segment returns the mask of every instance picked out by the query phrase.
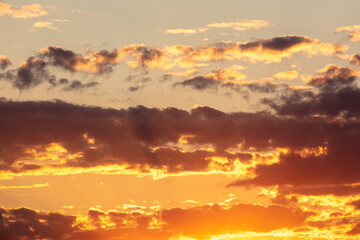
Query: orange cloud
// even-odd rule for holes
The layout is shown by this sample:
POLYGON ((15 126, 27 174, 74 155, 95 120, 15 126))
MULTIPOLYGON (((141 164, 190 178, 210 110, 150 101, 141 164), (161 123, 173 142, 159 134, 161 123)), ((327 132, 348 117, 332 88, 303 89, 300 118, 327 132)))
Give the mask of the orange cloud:
POLYGON ((102 51, 89 51, 90 56, 83 56, 80 54, 76 53, 69 49, 63 49, 56 46, 52 46, 39 50, 39 56, 48 60, 51 65, 58 66, 70 71, 83 71, 93 73, 104 73, 112 71, 112 67, 123 59, 123 57, 127 56, 143 48, 143 45, 132 45, 109 52, 104 50, 102 51))
POLYGON ((284 58, 288 58, 292 56, 292 54, 299 52, 303 52, 308 54, 308 56, 319 55, 324 55, 328 56, 343 52, 349 47, 336 44, 328 43, 324 43, 318 40, 307 37, 290 35, 291 36, 285 36, 268 39, 263 39, 255 41, 242 43, 241 42, 235 43, 227 42, 201 47, 188 52, 189 53, 180 60, 184 62, 200 62, 204 61, 227 60, 231 61, 236 59, 254 62, 263 62, 268 63, 275 62, 279 62, 284 58))
POLYGON ((273 75, 272 78, 283 80, 290 80, 298 78, 299 74, 297 71, 286 71, 284 72, 280 72, 273 75))
POLYGON ((24 18, 24 19, 28 18, 32 18, 49 14, 44 10, 40 4, 26 5, 22 6, 18 9, 16 9, 10 4, 0 3, 0 16, 7 15, 11 16, 15 18, 24 18))
POLYGON ((105 212, 93 209, 88 210, 87 215, 71 216, 56 212, 46 212, 36 211, 26 208, 8 209, 0 208, 1 216, 3 221, 2 230, 0 236, 7 240, 40 238, 49 240, 58 239, 113 239, 113 237, 131 239, 176 239, 182 236, 191 237, 210 238, 214 235, 248 232, 268 232, 285 228, 292 228, 302 225, 306 218, 314 214, 297 208, 292 208, 280 206, 267 206, 247 204, 238 204, 227 207, 217 204, 198 207, 183 209, 176 208, 165 210, 156 210, 149 213, 138 211, 129 212, 117 211, 111 211, 105 212))
POLYGON ((347 38, 348 40, 353 42, 360 41, 360 25, 351 25, 353 26, 348 26, 340 27, 335 29, 335 34, 345 31, 348 32, 348 36, 347 38))
POLYGON ((46 187, 50 185, 47 183, 43 183, 45 184, 35 184, 27 186, 8 186, 0 185, 0 190, 3 189, 26 189, 37 188, 46 187))

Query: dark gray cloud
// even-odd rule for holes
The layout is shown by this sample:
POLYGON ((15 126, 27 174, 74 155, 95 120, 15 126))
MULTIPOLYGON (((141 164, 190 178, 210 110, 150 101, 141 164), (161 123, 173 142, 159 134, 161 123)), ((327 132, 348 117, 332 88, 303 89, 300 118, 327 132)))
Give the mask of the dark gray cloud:
POLYGON ((20 65, 20 67, 14 70, 9 70, 2 74, 0 74, 0 78, 4 79, 11 82, 14 88, 20 89, 20 91, 24 90, 28 90, 39 85, 44 82, 48 82, 52 85, 56 81, 56 77, 50 73, 47 67, 47 63, 43 60, 35 57, 29 57, 27 61, 20 65))
POLYGON ((76 217, 74 216, 66 216, 59 213, 44 213, 25 208, 11 209, 6 209, 0 208, 0 239, 13 240, 23 239, 27 240, 36 239, 47 239, 51 240, 70 239, 70 236, 73 235, 79 228, 71 226, 75 223, 76 217))
POLYGON ((8 58, 5 56, 0 56, 0 70, 4 70, 5 69, 10 65, 12 64, 12 61, 8 58))
POLYGON ((350 62, 358 66, 360 66, 360 54, 353 54, 350 58, 350 62))
POLYGON ((0 119, 0 128, 2 132, 0 139, 0 161, 2 168, 17 172, 16 166, 22 167, 21 159, 32 159, 31 154, 26 150, 34 148, 41 152, 48 144, 55 143, 61 144, 71 155, 83 151, 83 157, 68 160, 66 166, 85 167, 113 164, 126 164, 135 168, 142 167, 159 169, 166 167, 169 172, 190 171, 207 171, 211 156, 221 155, 228 158, 230 167, 236 156, 223 151, 228 148, 235 147, 241 143, 244 150, 251 148, 262 150, 271 149, 275 147, 291 147, 297 149, 309 146, 320 145, 327 137, 320 123, 316 124, 311 121, 296 122, 292 120, 282 119, 263 113, 233 113, 229 114, 207 107, 198 107, 189 112, 174 108, 161 109, 140 107, 118 110, 79 106, 58 101, 54 102, 17 102, 1 101, 0 106, 0 113, 4 113, 4 117, 0 119), (194 135, 186 140, 191 144, 211 144, 216 148, 216 152, 199 151, 183 152, 166 144, 178 142, 182 135, 194 135), (84 137, 84 133, 95 139, 97 147, 91 146, 84 137), (313 138, 309 138, 306 134, 312 134, 313 138), (300 136, 293 139, 294 133, 300 136), (286 131, 282 130, 286 125, 286 131))
POLYGON ((280 186, 278 189, 279 193, 284 195, 289 194, 297 194, 311 196, 327 195, 342 196, 347 196, 356 195, 360 194, 360 186, 342 185, 334 185, 332 186, 327 185, 323 186, 313 186, 301 187, 291 186, 293 187, 287 186, 280 186))
MULTIPOLYGON (((127 213, 114 211, 104 212, 97 210, 90 210, 83 216, 87 217, 88 221, 84 223, 84 218, 77 217, 54 212, 41 212, 26 208, 8 209, 0 208, 0 239, 13 240, 23 239, 26 240, 43 239, 52 240, 96 240, 101 239, 108 240, 116 238, 134 240, 138 239, 151 240, 165 240, 177 237, 182 235, 203 237, 215 234, 234 233, 242 231, 267 232, 285 227, 290 228, 301 226, 308 217, 314 215, 314 213, 296 208, 272 205, 265 207, 266 206, 247 204, 236 204, 226 208, 217 204, 183 209, 175 208, 157 211, 147 214, 139 212, 127 213), (166 223, 155 229, 149 228, 150 224, 153 219, 166 223), (104 216, 113 227, 104 229, 102 220, 104 216), (84 224, 91 226, 91 230, 87 230, 84 224), (258 224, 259 221, 263 221, 263 224, 258 224), (217 219, 222 219, 221 224, 217 219)), ((136 210, 135 206, 132 210, 136 210)))
POLYGON ((217 91, 220 89, 229 89, 238 92, 244 92, 245 90, 249 90, 253 92, 270 93, 274 93, 280 85, 277 85, 269 82, 265 83, 244 82, 239 84, 234 82, 229 81, 229 82, 220 81, 211 76, 203 75, 204 76, 199 76, 187 79, 181 82, 174 83, 173 86, 189 87, 195 90, 204 91, 217 91))
POLYGON ((202 76, 198 76, 174 84, 174 86, 190 87, 191 88, 195 90, 218 90, 219 86, 223 84, 222 83, 210 77, 202 76))
POLYGON ((109 73, 113 71, 112 67, 118 63, 119 59, 119 53, 116 49, 111 52, 104 50, 96 52, 91 52, 91 57, 86 57, 73 51, 69 49, 63 49, 59 47, 54 46, 50 46, 46 48, 39 51, 38 56, 40 58, 46 60, 49 65, 60 67, 64 69, 72 72, 81 71, 100 74, 109 73))
POLYGON ((315 87, 315 91, 311 90, 298 90, 288 91, 278 98, 268 99, 266 98, 262 100, 263 103, 273 108, 278 114, 299 117, 307 117, 311 115, 324 115, 333 117, 341 115, 348 116, 346 117, 358 116, 360 112, 360 90, 357 86, 355 80, 358 75, 357 71, 351 68, 341 67, 330 65, 318 72, 318 75, 310 77, 308 80, 308 84, 315 87))
MULTIPOLYGON (((86 83, 85 84, 78 80, 74 80, 71 82, 67 84, 69 85, 65 87, 61 90, 66 91, 74 91, 81 90, 97 86, 99 83, 98 82, 94 82, 86 83)), ((66 81, 61 81, 58 83, 64 82, 66 81)), ((62 78, 61 80, 63 80, 62 78)), ((65 83, 61 83, 63 84, 65 83)))

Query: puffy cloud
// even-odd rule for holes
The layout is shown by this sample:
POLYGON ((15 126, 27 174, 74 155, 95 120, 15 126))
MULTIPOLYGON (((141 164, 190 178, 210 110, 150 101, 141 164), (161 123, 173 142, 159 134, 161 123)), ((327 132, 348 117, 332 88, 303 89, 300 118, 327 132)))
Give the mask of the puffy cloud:
MULTIPOLYGON (((319 71, 318 75, 309 77, 308 84, 314 86, 316 90, 295 90, 271 100, 265 98, 264 102, 270 105, 275 111, 278 116, 286 116, 301 122, 306 121, 312 121, 323 129, 323 143, 316 146, 327 149, 325 151, 301 150, 297 150, 290 148, 285 152, 281 153, 279 157, 279 162, 272 164, 259 164, 254 169, 255 177, 251 179, 241 180, 230 185, 242 185, 251 184, 268 186, 271 185, 311 185, 350 184, 360 182, 359 173, 357 170, 360 166, 357 160, 360 153, 358 148, 360 135, 359 128, 359 122, 360 110, 359 106, 360 98, 360 91, 356 84, 355 80, 358 75, 357 71, 350 68, 329 65, 319 71)), ((309 192, 313 191, 326 192, 331 190, 341 192, 338 188, 324 190, 316 189, 301 189, 309 192)), ((309 138, 312 138, 318 134, 309 134, 309 138)), ((304 135, 297 133, 296 138, 304 135)), ((346 189, 352 191, 355 189, 346 189)))
POLYGON ((273 75, 272 78, 276 79, 285 80, 290 80, 298 78, 299 74, 297 71, 287 71, 283 72, 280 72, 273 75))
MULTIPOLYGON (((358 170, 360 166, 357 158, 360 153, 357 147, 359 143, 359 126, 357 121, 351 122, 340 124, 325 124, 327 138, 322 145, 326 147, 328 151, 321 153, 311 153, 298 152, 290 149, 289 152, 280 154, 279 158, 279 162, 272 164, 260 164, 255 167, 254 172, 256 177, 246 180, 241 180, 230 185, 243 185, 252 184, 265 186, 276 185, 320 185, 343 184, 349 184, 356 183, 360 181, 358 170)), ((309 137, 314 136, 310 133, 309 137)))
POLYGON ((0 3, 0 16, 7 15, 11 16, 15 18, 32 18, 40 16, 47 15, 48 13, 44 10, 40 4, 26 5, 21 6, 19 9, 15 9, 11 4, 0 3))
POLYGON ((174 84, 175 86, 180 85, 186 87, 184 86, 189 86, 193 88, 193 89, 200 90, 212 89, 216 88, 220 85, 222 84, 233 83, 241 83, 245 80, 246 76, 242 73, 238 71, 238 66, 234 65, 232 67, 225 69, 217 69, 213 70, 208 74, 195 77, 185 80, 182 82, 176 83, 174 84))
POLYGON ((245 60, 253 62, 259 62, 259 61, 267 63, 275 62, 279 62, 284 58, 289 58, 293 54, 299 52, 304 52, 308 54, 308 56, 317 55, 332 55, 344 52, 347 48, 347 46, 343 46, 335 43, 324 43, 318 40, 303 36, 288 35, 290 36, 283 36, 270 39, 262 39, 250 42, 226 43, 225 42, 201 47, 188 52, 181 60, 186 63, 187 62, 216 61, 214 60, 231 60, 236 59, 245 60))
POLYGON ((355 41, 360 41, 360 25, 355 25, 351 26, 347 26, 341 27, 335 29, 335 34, 345 31, 348 32, 348 37, 346 38, 350 41, 357 42, 355 41))
POLYGON ((0 208, 0 238, 3 239, 13 240, 22 239, 28 240, 33 239, 47 239, 51 240, 64 239, 68 239, 78 228, 71 226, 75 223, 76 217, 74 216, 66 216, 62 214, 54 212, 47 213, 43 212, 37 212, 33 210, 25 208, 11 209, 4 209, 0 208))
POLYGON ((7 68, 8 66, 12 64, 12 61, 10 59, 3 55, 0 55, 0 69, 3 70, 7 68))
POLYGON ((314 86, 319 92, 315 92, 310 90, 303 89, 291 91, 284 95, 279 99, 264 99, 263 102, 269 105, 276 110, 277 113, 281 115, 306 116, 320 114, 320 115, 324 114, 328 116, 336 116, 340 114, 344 114, 348 116, 358 115, 360 110, 357 103, 359 102, 360 92, 355 81, 359 74, 357 70, 350 68, 332 65, 328 65, 320 70, 317 75, 308 77, 305 79, 310 86, 314 86))
POLYGON ((60 30, 57 27, 53 26, 53 22, 45 21, 38 21, 33 24, 33 28, 31 30, 39 29, 44 28, 55 30, 60 30))
POLYGON ((306 82, 310 85, 311 85, 323 88, 323 87, 328 88, 339 88, 339 86, 350 85, 355 81, 356 77, 360 75, 359 72, 354 69, 345 67, 342 67, 334 65, 328 65, 321 69, 316 76, 311 76, 305 79, 306 82))
POLYGON ((142 67, 151 68, 155 68, 155 67, 164 69, 168 69, 172 67, 171 62, 171 57, 165 52, 160 49, 154 48, 149 48, 143 47, 134 53, 134 57, 136 61, 129 61, 128 64, 130 67, 137 68, 142 67))
POLYGON ((283 228, 292 228, 301 225, 312 213, 308 212, 304 212, 299 209, 294 209, 278 206, 271 206, 265 207, 260 205, 242 204, 238 204, 226 209, 216 204, 211 206, 205 206, 187 209, 182 209, 178 208, 162 211, 161 215, 168 228, 172 230, 186 235, 195 236, 217 235, 225 232, 228 233, 243 231, 266 232, 283 228), (260 220, 262 224, 258 224, 260 220))
POLYGON ((291 208, 280 206, 267 206, 247 204, 237 204, 226 207, 215 204, 198 207, 183 209, 176 208, 152 212, 148 214, 137 212, 120 212, 114 211, 104 212, 97 210, 89 210, 87 214, 77 217, 54 212, 45 212, 35 211, 27 208, 9 209, 0 208, 0 238, 9 240, 22 239, 26 240, 35 239, 46 239, 50 240, 63 239, 72 239, 76 240, 89 239, 113 239, 114 237, 128 239, 168 239, 183 236, 209 237, 214 234, 238 233, 242 231, 251 232, 267 232, 284 228, 293 228, 302 225, 307 218, 314 213, 303 211, 298 208, 291 208), (261 220, 262 224, 258 224, 261 220))
POLYGON ((360 54, 354 54, 350 57, 349 61, 350 59, 350 62, 359 66, 360 66, 360 54))
POLYGON ((56 77, 50 73, 47 67, 47 62, 39 58, 34 57, 30 57, 15 70, 9 70, 2 74, 0 74, 0 78, 4 79, 8 81, 12 82, 12 86, 20 90, 20 91, 29 89, 37 86, 43 82, 47 82, 51 83, 56 81, 56 77))
POLYGON ((248 93, 244 89, 248 89, 255 92, 259 92, 268 93, 273 92, 277 89, 278 85, 274 83, 268 82, 262 82, 246 81, 246 75, 238 71, 238 70, 243 68, 240 66, 234 65, 229 68, 223 69, 216 69, 207 74, 194 77, 185 80, 180 82, 174 83, 173 86, 189 87, 195 90, 205 91, 207 90, 216 91, 220 88, 225 89, 230 89, 246 95, 248 93))
POLYGON ((99 84, 98 82, 94 82, 86 83, 85 84, 78 80, 74 80, 67 86, 62 89, 63 91, 67 91, 82 90, 84 89, 93 87, 98 85, 99 84))
POLYGON ((299 149, 321 145, 328 137, 320 123, 315 123, 311 121, 297 121, 278 118, 265 113, 226 113, 207 107, 198 107, 189 112, 174 108, 159 109, 140 107, 119 110, 80 106, 70 104, 58 101, 54 102, 17 102, 1 101, 0 106, 0 113, 4 112, 4 117, 0 119, 0 123, 2 134, 0 138, 0 162, 2 169, 17 173, 37 171, 47 167, 46 160, 53 159, 51 166, 59 169, 64 168, 89 168, 97 166, 118 165, 144 172, 150 169, 156 169, 169 173, 178 173, 190 171, 209 171, 216 162, 213 158, 217 156, 225 158, 225 163, 220 166, 225 172, 234 170, 234 161, 238 158, 241 162, 243 157, 225 150, 240 146, 239 152, 250 149, 263 150, 269 150, 279 147, 285 147, 299 149), (192 136, 187 138, 187 146, 191 149, 186 151, 179 147, 170 147, 180 141, 183 136, 192 136), (200 150, 195 147, 208 144, 212 145, 216 151, 200 150), (24 126, 23 121, 29 123, 24 126), (293 139, 294 134, 299 137, 293 139))
POLYGON ((115 49, 112 53, 104 50, 96 52, 90 52, 90 56, 83 56, 80 54, 76 53, 69 49, 63 49, 59 47, 52 46, 39 50, 39 57, 47 60, 51 65, 60 67, 66 70, 73 71, 82 71, 101 74, 104 73, 112 72, 112 67, 120 61, 121 61, 123 57, 135 51, 142 46, 134 45, 133 46, 125 47, 121 49, 115 49))

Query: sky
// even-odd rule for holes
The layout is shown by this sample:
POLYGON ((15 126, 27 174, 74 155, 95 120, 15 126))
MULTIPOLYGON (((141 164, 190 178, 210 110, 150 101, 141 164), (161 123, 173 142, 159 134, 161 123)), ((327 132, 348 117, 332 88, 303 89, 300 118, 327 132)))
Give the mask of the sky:
POLYGON ((360 87, 360 24, 358 16, 359 1, 230 0, 184 1, 163 0, 45 1, 15 0, 0 3, 0 239, 9 240, 114 240, 118 239, 169 240, 259 240, 358 239, 360 235, 360 87))

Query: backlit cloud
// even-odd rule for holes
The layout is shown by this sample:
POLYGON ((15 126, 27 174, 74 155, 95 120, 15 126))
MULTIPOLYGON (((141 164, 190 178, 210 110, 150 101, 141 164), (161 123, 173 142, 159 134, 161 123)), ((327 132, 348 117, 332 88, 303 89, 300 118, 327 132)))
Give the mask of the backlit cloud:
POLYGON ((122 212, 113 211, 105 212, 97 210, 89 210, 87 214, 80 216, 72 216, 57 212, 48 212, 36 211, 26 208, 8 209, 0 208, 0 214, 2 221, 2 229, 0 233, 0 237, 10 240, 20 239, 36 239, 43 238, 51 240, 60 239, 72 239, 76 240, 89 239, 115 239, 113 237, 131 239, 176 239, 182 236, 202 238, 207 239, 216 234, 229 234, 245 232, 252 232, 255 237, 257 232, 268 232, 272 235, 271 231, 286 228, 293 228, 302 225, 306 219, 314 214, 300 209, 273 205, 269 206, 246 204, 238 204, 225 207, 217 204, 184 209, 178 208, 156 211, 149 214, 138 212, 122 212), (264 223, 259 225, 259 220, 264 223), (221 218, 221 223, 217 220, 221 218))
POLYGON ((8 67, 8 66, 12 64, 12 61, 10 59, 3 55, 0 55, 0 69, 3 70, 8 67))
POLYGON ((26 189, 37 188, 46 187, 50 185, 47 183, 43 183, 45 184, 37 184, 22 186, 8 186, 0 185, 0 190, 3 189, 26 189))
POLYGON ((353 54, 350 58, 350 62, 359 66, 360 66, 360 54, 353 54))
POLYGON ((236 59, 254 62, 263 62, 268 63, 275 62, 279 62, 284 58, 288 58, 292 56, 292 54, 299 52, 303 52, 308 54, 308 56, 319 55, 323 55, 330 56, 335 54, 344 52, 348 47, 333 43, 324 43, 318 40, 307 37, 290 35, 288 36, 277 37, 270 39, 262 39, 250 42, 226 43, 222 43, 201 47, 188 52, 189 53, 180 60, 187 62, 196 62, 222 60, 232 60, 236 59))

